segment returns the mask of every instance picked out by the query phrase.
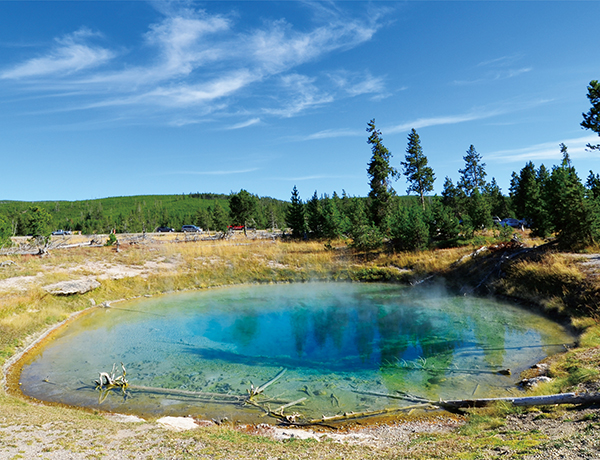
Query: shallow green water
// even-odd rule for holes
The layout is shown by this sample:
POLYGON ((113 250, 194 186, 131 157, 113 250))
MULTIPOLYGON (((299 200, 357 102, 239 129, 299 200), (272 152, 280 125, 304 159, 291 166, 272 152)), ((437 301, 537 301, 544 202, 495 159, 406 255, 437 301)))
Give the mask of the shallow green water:
MULTIPOLYGON (((114 363, 125 363, 130 385, 244 395, 251 384, 259 387, 285 368, 285 375, 265 391, 265 395, 284 402, 306 397, 304 404, 287 410, 286 414, 297 411, 311 417, 354 411, 374 410, 411 404, 407 402, 365 394, 407 392, 434 399, 450 399, 518 394, 515 385, 520 372, 545 357, 563 350, 563 345, 574 340, 560 325, 509 304, 478 298, 449 296, 435 288, 417 288, 380 284, 310 283, 302 284, 230 287, 119 303, 108 309, 99 309, 69 325, 23 369, 20 380, 23 393, 42 400, 136 414, 192 415, 205 418, 229 416, 230 420, 265 421, 258 409, 234 404, 213 404, 173 395, 154 394, 133 390, 127 399, 113 392, 100 405, 92 383, 100 371, 110 371, 114 363), (512 376, 498 375, 500 369, 511 369, 512 376)), ((282 404, 274 401, 272 409, 282 404)))

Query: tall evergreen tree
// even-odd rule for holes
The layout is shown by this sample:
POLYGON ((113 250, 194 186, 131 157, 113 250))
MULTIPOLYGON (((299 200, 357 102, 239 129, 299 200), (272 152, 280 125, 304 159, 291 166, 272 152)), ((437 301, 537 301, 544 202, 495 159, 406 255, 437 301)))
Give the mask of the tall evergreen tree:
POLYGON ((47 210, 39 206, 31 206, 28 211, 28 229, 33 238, 37 238, 46 241, 48 240, 52 231, 50 225, 52 221, 52 217, 47 210))
POLYGON ((592 199, 600 198, 600 174, 595 174, 590 169, 590 173, 586 181, 585 185, 588 192, 588 196, 592 199))
POLYGON ((207 209, 203 208, 198 208, 195 218, 196 225, 203 229, 208 230, 212 229, 213 227, 212 215, 207 209))
MULTIPOLYGON (((592 130, 600 136, 600 83, 596 80, 592 80, 587 88, 588 92, 587 96, 592 106, 591 107, 587 114, 583 114, 583 121, 580 123, 583 128, 592 130)), ((587 144, 587 147, 591 149, 600 149, 600 144, 587 144)))
POLYGON ((212 208, 211 212, 212 216, 212 220, 215 230, 223 232, 227 231, 228 225, 229 223, 227 214, 219 202, 217 201, 212 208))
POLYGON ((548 204, 546 201, 544 188, 547 181, 545 177, 547 173, 543 164, 537 172, 532 162, 528 162, 518 175, 513 172, 513 178, 511 182, 511 195, 513 208, 517 217, 522 218, 527 220, 532 230, 534 236, 544 237, 551 233, 552 227, 548 212, 548 204))
POLYGON ((305 207, 306 220, 307 224, 308 230, 313 236, 318 238, 322 236, 323 232, 323 213, 321 207, 321 200, 318 199, 317 191, 315 191, 311 199, 306 202, 305 207))
POLYGON ((8 247, 12 246, 12 242, 11 238, 12 234, 12 229, 11 224, 6 216, 0 215, 0 248, 8 247))
POLYGON ((486 187, 485 195, 490 205, 490 211, 493 216, 500 216, 507 217, 510 211, 507 197, 503 195, 501 189, 498 185, 495 178, 492 178, 492 180, 486 187))
POLYGON ((427 247, 429 239, 429 228, 425 218, 423 209, 418 206, 414 205, 407 208, 399 206, 393 216, 394 222, 392 229, 392 240, 396 249, 405 250, 421 250, 427 247))
POLYGON ((459 196, 460 192, 458 188, 454 184, 452 180, 446 175, 445 181, 443 185, 442 196, 442 201, 443 205, 450 209, 457 215, 459 214, 458 207, 459 196))
POLYGON ((258 207, 257 198, 242 188, 239 193, 231 195, 229 199, 230 217, 232 222, 237 225, 243 225, 245 226, 250 223, 255 223, 255 219, 258 207))
POLYGON ((295 238, 299 238, 303 237, 306 230, 306 225, 304 205, 301 200, 295 184, 291 196, 291 202, 286 215, 286 223, 292 230, 292 236, 295 238))
POLYGON ((397 172, 391 165, 390 161, 392 156, 388 149, 382 144, 381 132, 376 129, 375 120, 373 119, 368 123, 367 130, 370 134, 367 143, 371 145, 372 155, 367 171, 370 179, 370 190, 369 194, 371 219, 378 228, 386 227, 390 209, 391 199, 393 195, 393 190, 390 185, 390 178, 395 176, 397 172))
POLYGON ((343 231, 343 219, 337 207, 336 200, 325 195, 322 200, 321 210, 322 212, 322 234, 325 238, 334 239, 340 237, 343 231))
POLYGON ((450 207, 444 205, 442 201, 438 200, 433 200, 433 218, 431 221, 430 230, 430 234, 433 239, 444 241, 455 239, 459 233, 459 221, 454 212, 450 207))
POLYGON ((489 202, 484 195, 481 194, 478 188, 475 188, 472 193, 467 202, 467 212, 474 230, 481 230, 485 228, 489 228, 492 224, 491 208, 489 202))
POLYGON ((408 144, 405 159, 407 161, 401 163, 403 167, 403 173, 407 178, 409 185, 406 193, 410 194, 411 190, 419 194, 421 202, 422 208, 425 209, 425 194, 433 190, 433 185, 435 180, 435 176, 432 168, 427 166, 428 162, 427 158, 423 153, 419 137, 415 129, 412 129, 408 137, 408 144))
POLYGON ((532 201, 539 197, 540 192, 536 174, 536 170, 533 162, 529 161, 521 170, 519 175, 513 172, 513 176, 511 183, 510 195, 512 200, 512 206, 516 216, 519 218, 531 218, 528 208, 532 201))
POLYGON ((561 246, 568 249, 574 249, 592 244, 596 235, 598 216, 592 211, 591 202, 585 199, 585 190, 572 165, 565 144, 560 144, 563 159, 560 166, 555 166, 552 171, 549 184, 550 190, 550 206, 553 211, 552 216, 555 230, 561 246))
POLYGON ((487 174, 485 170, 486 163, 482 163, 482 157, 475 149, 472 144, 466 154, 463 158, 465 162, 465 168, 460 170, 461 177, 457 185, 464 193, 469 198, 475 190, 482 192, 486 184, 485 178, 487 174))

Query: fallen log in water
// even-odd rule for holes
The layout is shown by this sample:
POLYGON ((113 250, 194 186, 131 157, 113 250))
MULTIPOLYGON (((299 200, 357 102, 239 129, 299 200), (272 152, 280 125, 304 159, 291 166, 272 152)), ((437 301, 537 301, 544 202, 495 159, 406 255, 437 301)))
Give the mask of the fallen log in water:
POLYGON ((247 390, 248 394, 248 399, 252 399, 253 397, 258 395, 262 393, 265 389, 274 383, 282 377, 285 374, 286 370, 285 368, 280 370, 278 374, 273 378, 261 386, 255 388, 252 383, 250 389, 247 390))
POLYGON ((496 402, 507 402, 517 406, 533 406, 544 405, 567 404, 587 404, 600 403, 600 393, 565 393, 561 394, 545 395, 540 396, 492 398, 437 401, 431 401, 431 404, 447 409, 454 409, 474 407, 484 407, 496 402))
POLYGON ((544 405, 567 404, 587 404, 600 403, 600 393, 567 393, 537 396, 516 397, 483 398, 477 399, 443 400, 435 401, 401 392, 397 395, 391 394, 361 391, 354 391, 356 393, 378 397, 383 397, 391 399, 398 399, 425 404, 433 405, 439 407, 450 410, 474 407, 484 407, 497 402, 507 402, 517 406, 533 406, 544 405))
POLYGON ((216 401, 220 400, 230 402, 243 402, 247 399, 246 396, 238 395, 231 395, 223 393, 214 393, 198 391, 193 391, 177 389, 171 389, 165 388, 130 385, 128 389, 150 393, 179 396, 202 400, 216 401))

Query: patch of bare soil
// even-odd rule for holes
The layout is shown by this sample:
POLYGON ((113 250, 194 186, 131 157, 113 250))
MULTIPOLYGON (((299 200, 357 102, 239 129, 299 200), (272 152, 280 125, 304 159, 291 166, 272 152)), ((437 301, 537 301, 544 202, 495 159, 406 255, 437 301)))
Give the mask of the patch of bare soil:
POLYGON ((40 283, 43 278, 43 273, 39 273, 31 276, 16 276, 0 280, 0 292, 9 292, 13 291, 22 292, 26 291, 35 285, 40 283))
POLYGON ((572 254, 571 256, 577 261, 580 268, 591 282, 597 282, 600 275, 600 254, 594 253, 589 254, 572 254))
POLYGON ((117 263, 113 263, 89 261, 82 264, 57 266, 55 265, 50 266, 42 265, 39 272, 34 275, 24 276, 19 276, 17 271, 14 276, 0 280, 0 292, 24 292, 36 286, 41 286, 44 282, 45 274, 65 274, 74 279, 78 279, 84 276, 92 276, 101 281, 111 279, 113 280, 134 277, 146 278, 152 274, 165 273, 176 271, 180 261, 176 259, 172 260, 158 259, 160 260, 148 261, 141 265, 128 265, 117 263))
POLYGON ((528 460, 538 460, 565 459, 569 460, 600 459, 600 410, 596 407, 586 409, 577 409, 556 413, 534 412, 525 414, 508 416, 506 422, 506 431, 513 431, 539 433, 548 439, 539 446, 540 452, 522 457, 528 460))

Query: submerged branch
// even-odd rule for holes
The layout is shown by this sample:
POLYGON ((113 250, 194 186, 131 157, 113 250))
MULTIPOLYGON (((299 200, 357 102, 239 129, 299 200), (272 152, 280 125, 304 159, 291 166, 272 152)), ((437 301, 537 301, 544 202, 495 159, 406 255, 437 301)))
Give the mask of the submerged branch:
POLYGON ((484 407, 497 402, 507 402, 517 406, 533 406, 563 404, 587 404, 600 403, 600 393, 568 393, 538 396, 520 397, 508 397, 454 400, 442 400, 436 401, 404 393, 398 395, 372 392, 355 391, 355 393, 363 394, 378 397, 383 397, 393 399, 400 399, 439 407, 444 409, 451 410, 474 407, 484 407))
POLYGON ((251 387, 247 391, 249 395, 248 398, 250 399, 259 394, 260 394, 267 388, 278 380, 285 374, 286 370, 284 367, 276 376, 261 386, 256 388, 251 383, 251 387))

